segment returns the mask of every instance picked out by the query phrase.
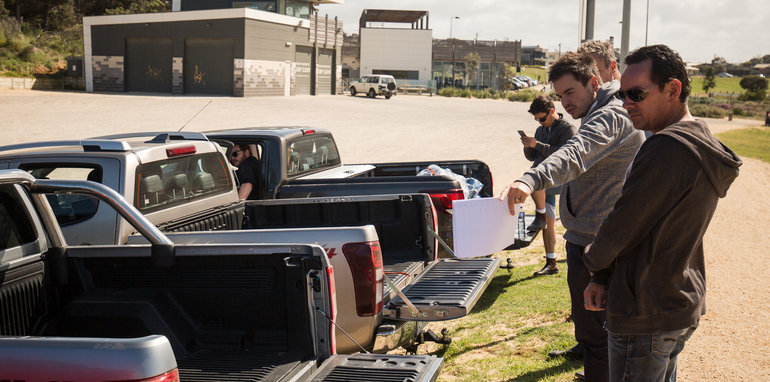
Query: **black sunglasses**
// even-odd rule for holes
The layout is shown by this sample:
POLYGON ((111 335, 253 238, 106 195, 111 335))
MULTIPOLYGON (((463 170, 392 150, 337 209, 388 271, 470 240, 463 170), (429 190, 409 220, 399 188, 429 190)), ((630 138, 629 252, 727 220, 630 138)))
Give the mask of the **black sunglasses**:
POLYGON ((544 117, 540 118, 535 118, 538 122, 543 123, 547 120, 548 116, 548 115, 547 113, 544 117))
POLYGON ((623 101, 627 98, 634 102, 642 102, 647 97, 648 91, 653 88, 648 89, 638 88, 640 87, 636 87, 623 91, 625 90, 620 89, 616 94, 617 98, 623 101))
POLYGON ((237 151, 233 151, 231 154, 232 157, 235 157, 241 152, 243 151, 241 150, 237 151))

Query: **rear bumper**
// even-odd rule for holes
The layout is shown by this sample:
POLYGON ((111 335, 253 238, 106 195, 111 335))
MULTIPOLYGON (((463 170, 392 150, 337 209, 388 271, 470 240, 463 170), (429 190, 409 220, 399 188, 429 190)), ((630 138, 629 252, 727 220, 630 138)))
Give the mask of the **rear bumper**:
POLYGON ((390 321, 386 321, 377 328, 377 332, 375 336, 374 346, 372 352, 382 354, 400 347, 407 347, 413 345, 417 338, 418 333, 423 329, 426 323, 422 322, 390 321))

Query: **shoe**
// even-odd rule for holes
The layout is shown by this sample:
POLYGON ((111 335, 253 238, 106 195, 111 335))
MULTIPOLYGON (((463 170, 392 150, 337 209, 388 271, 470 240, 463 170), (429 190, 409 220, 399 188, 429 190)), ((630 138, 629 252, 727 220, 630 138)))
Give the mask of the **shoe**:
POLYGON ((575 373, 575 378, 579 380, 585 380, 585 376, 584 371, 578 371, 576 372, 575 373))
POLYGON ((536 213, 535 217, 532 223, 527 227, 527 231, 531 233, 540 231, 544 229, 546 225, 546 215, 543 213, 536 213))
POLYGON ((576 360, 583 358, 583 349, 582 345, 578 343, 574 346, 566 350, 561 351, 552 351, 548 353, 548 357, 552 359, 558 357, 563 357, 576 360))
POLYGON ((542 269, 533 273, 534 276, 542 276, 560 273, 556 263, 556 259, 550 259, 546 258, 546 263, 542 269))

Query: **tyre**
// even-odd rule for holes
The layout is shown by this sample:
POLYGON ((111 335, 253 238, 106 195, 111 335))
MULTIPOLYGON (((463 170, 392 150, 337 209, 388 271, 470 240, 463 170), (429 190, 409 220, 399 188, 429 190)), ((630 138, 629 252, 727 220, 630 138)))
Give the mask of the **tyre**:
POLYGON ((373 98, 375 98, 377 94, 376 93, 374 89, 372 88, 371 87, 368 93, 368 97, 373 98))
POLYGON ((385 98, 388 99, 390 99, 392 97, 392 93, 387 93, 386 95, 385 93, 385 98))
POLYGON ((350 87, 350 92, 351 96, 356 96, 357 92, 355 87, 353 86, 350 87))

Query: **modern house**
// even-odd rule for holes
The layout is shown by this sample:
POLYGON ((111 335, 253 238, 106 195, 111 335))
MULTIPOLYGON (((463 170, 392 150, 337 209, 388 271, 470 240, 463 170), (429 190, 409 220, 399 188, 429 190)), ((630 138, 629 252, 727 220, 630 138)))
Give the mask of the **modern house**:
POLYGON ((338 93, 341 73, 340 56, 343 38, 341 21, 320 16, 314 11, 318 3, 340 3, 344 0, 281 0, 261 1, 203 0, 173 0, 171 12, 160 13, 83 17, 85 88, 90 92, 153 92, 177 94, 208 94, 242 96, 277 95, 317 95, 338 93))

